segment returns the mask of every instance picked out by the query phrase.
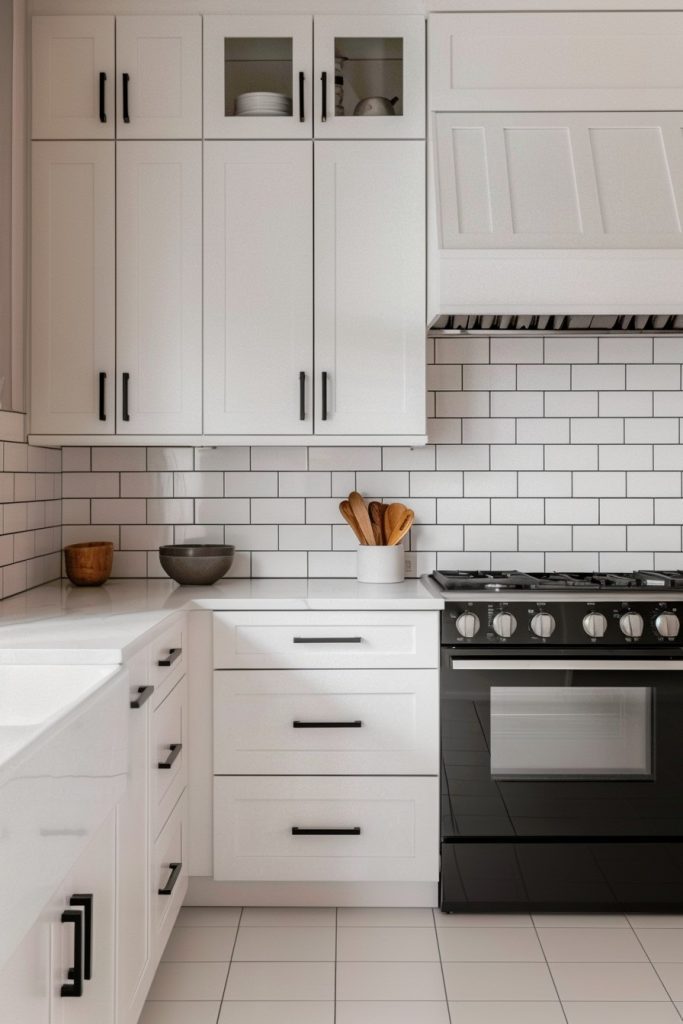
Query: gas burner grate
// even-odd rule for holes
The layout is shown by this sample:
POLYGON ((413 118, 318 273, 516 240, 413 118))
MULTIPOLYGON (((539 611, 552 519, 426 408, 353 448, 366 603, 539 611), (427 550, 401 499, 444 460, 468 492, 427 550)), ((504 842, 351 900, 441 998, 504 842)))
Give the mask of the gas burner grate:
POLYGON ((631 573, 565 573, 559 572, 537 573, 524 573, 520 571, 498 572, 454 570, 435 570, 431 576, 443 590, 489 590, 493 591, 516 590, 538 590, 543 589, 559 591, 580 590, 613 590, 663 588, 683 588, 683 571, 638 571, 631 573))

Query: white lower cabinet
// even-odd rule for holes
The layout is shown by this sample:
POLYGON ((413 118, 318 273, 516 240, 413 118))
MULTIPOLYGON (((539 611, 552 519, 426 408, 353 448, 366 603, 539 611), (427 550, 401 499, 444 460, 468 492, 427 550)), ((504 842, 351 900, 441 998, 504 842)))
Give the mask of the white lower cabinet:
POLYGON ((16 1024, 50 1024, 50 927, 45 913, 34 925, 10 958, 0 970, 0 1003, 3 1020, 16 1024))
POLYGON ((167 941, 187 890, 188 878, 187 850, 188 842, 188 821, 186 791, 183 792, 169 818, 153 846, 151 869, 152 891, 152 935, 157 957, 156 967, 167 941))

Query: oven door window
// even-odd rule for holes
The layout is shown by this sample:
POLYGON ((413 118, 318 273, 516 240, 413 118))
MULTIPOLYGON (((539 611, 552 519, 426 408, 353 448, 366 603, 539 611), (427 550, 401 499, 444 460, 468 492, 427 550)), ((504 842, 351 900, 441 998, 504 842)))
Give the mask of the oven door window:
POLYGON ((557 687, 491 686, 490 693, 491 734, 491 776, 502 779, 526 778, 571 779, 592 777, 599 778, 652 778, 652 691, 650 687, 557 687))

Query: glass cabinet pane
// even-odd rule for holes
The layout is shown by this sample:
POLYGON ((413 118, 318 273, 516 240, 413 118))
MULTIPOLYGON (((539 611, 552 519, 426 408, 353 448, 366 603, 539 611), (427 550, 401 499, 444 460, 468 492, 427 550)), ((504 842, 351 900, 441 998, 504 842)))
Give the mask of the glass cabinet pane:
POLYGON ((335 116, 402 116, 404 87, 403 64, 403 37, 335 37, 335 116))
POLYGON ((224 77, 225 117, 291 117, 293 112, 293 38, 272 36, 258 38, 238 37, 226 37, 224 41, 224 54, 225 58, 224 77))

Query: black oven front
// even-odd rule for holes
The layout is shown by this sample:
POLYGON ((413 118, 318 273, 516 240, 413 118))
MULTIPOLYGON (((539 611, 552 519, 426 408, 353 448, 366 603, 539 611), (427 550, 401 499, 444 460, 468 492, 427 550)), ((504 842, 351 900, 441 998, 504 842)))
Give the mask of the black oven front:
POLYGON ((497 651, 493 657, 447 645, 442 648, 441 699, 442 866, 441 904, 444 911, 571 910, 683 911, 683 658, 624 658, 624 650, 594 658, 529 656, 528 649, 497 651))

